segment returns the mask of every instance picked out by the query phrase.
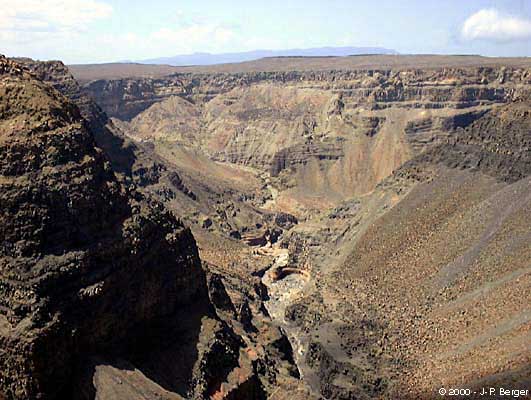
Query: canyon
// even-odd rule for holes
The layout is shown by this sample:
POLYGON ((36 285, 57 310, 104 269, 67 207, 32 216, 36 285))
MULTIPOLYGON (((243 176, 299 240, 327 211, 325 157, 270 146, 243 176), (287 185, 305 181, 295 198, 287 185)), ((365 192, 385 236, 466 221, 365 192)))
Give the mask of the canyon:
POLYGON ((0 271, 0 391, 6 398, 195 399, 401 399, 436 398, 439 387, 529 387, 531 372, 530 330, 531 242, 531 63, 528 59, 463 56, 391 56, 276 58, 227 65, 180 67, 121 64, 75 66, 24 59, 0 59, 0 195, 2 199, 0 271))

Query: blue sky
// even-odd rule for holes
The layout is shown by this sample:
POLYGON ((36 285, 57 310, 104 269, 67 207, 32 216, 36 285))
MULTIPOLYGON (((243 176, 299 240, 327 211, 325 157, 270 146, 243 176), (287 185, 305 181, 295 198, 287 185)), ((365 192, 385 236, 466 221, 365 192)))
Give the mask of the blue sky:
POLYGON ((198 52, 220 53, 264 49, 281 49, 329 46, 382 46, 406 53, 480 54, 494 56, 531 56, 531 0, 320 0, 217 1, 121 0, 0 0, 0 53, 12 56, 27 56, 39 59, 61 59, 69 63, 105 62, 128 59, 133 60, 198 52))

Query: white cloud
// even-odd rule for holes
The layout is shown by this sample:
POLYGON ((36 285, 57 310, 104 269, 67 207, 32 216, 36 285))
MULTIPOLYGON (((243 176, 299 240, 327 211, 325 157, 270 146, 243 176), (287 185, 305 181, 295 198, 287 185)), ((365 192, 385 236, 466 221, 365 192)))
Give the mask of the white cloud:
POLYGON ((191 53, 202 51, 215 52, 230 50, 233 45, 241 42, 241 34, 236 29, 211 23, 200 23, 196 24, 187 24, 182 26, 162 27, 144 34, 140 34, 133 32, 126 32, 116 35, 103 34, 95 36, 84 48, 84 52, 92 57, 92 61, 133 60, 137 60, 191 53))
POLYGON ((112 7, 105 2, 93 0, 0 0, 0 31, 9 32, 46 32, 69 31, 78 31, 86 29, 89 24, 96 20, 108 17, 112 14, 112 7))
POLYGON ((98 20, 111 16, 113 10, 111 6, 103 1, 97 0, 0 0, 0 52, 12 56, 28 56, 38 58, 60 58, 63 50, 73 48, 83 33, 88 31, 90 24, 98 20))
POLYGON ((462 27, 461 32, 462 38, 466 40, 474 40, 479 39, 499 41, 521 40, 531 38, 531 20, 513 16, 504 15, 495 9, 482 9, 467 18, 462 27))
POLYGON ((167 46, 175 46, 179 49, 191 48, 204 47, 207 45, 212 45, 217 46, 222 45, 235 37, 235 32, 229 28, 212 24, 194 24, 176 28, 163 28, 153 32, 148 37, 149 42, 167 46))

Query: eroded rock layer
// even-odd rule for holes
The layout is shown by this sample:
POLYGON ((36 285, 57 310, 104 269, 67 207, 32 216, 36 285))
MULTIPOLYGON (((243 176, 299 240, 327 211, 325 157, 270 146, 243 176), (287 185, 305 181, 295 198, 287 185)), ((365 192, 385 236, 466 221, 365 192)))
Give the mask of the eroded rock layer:
POLYGON ((82 90, 97 101, 134 141, 155 144, 155 152, 178 164, 183 151, 199 152, 210 160, 242 166, 269 173, 279 190, 276 203, 291 213, 299 214, 336 205, 343 200, 372 191, 378 183, 408 160, 432 146, 447 141, 456 129, 468 126, 494 106, 529 97, 531 78, 530 67, 523 63, 506 65, 429 68, 424 69, 408 67, 318 71, 266 71, 219 73, 181 73, 155 78, 102 79, 86 83, 82 90))
POLYGON ((394 104, 401 104, 418 108, 441 108, 447 102, 453 107, 460 108, 489 102, 505 101, 521 94, 520 84, 529 84, 529 66, 508 67, 502 66, 449 68, 436 69, 432 67, 424 69, 407 67, 400 69, 366 69, 335 71, 248 72, 234 73, 177 73, 166 77, 154 78, 129 78, 108 80, 102 79, 85 83, 85 89, 110 116, 122 119, 130 119, 153 104, 171 96, 183 96, 200 100, 208 100, 221 93, 225 93, 237 87, 247 86, 260 83, 280 83, 287 86, 294 85, 317 89, 323 89, 342 94, 347 100, 346 107, 356 104, 377 108, 386 108, 394 104))

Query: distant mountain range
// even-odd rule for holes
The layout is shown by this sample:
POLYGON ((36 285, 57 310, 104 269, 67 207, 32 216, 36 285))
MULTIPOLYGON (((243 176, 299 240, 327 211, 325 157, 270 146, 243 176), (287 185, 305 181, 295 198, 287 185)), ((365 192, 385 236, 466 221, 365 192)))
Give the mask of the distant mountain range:
POLYGON ((146 64, 164 64, 176 66, 199 65, 210 65, 228 63, 234 63, 254 60, 267 57, 314 57, 343 56, 367 54, 399 54, 396 50, 379 47, 321 47, 319 48, 299 49, 277 50, 257 50, 245 52, 215 54, 207 53, 196 53, 184 55, 178 55, 170 57, 165 57, 136 61, 137 63, 146 64))

